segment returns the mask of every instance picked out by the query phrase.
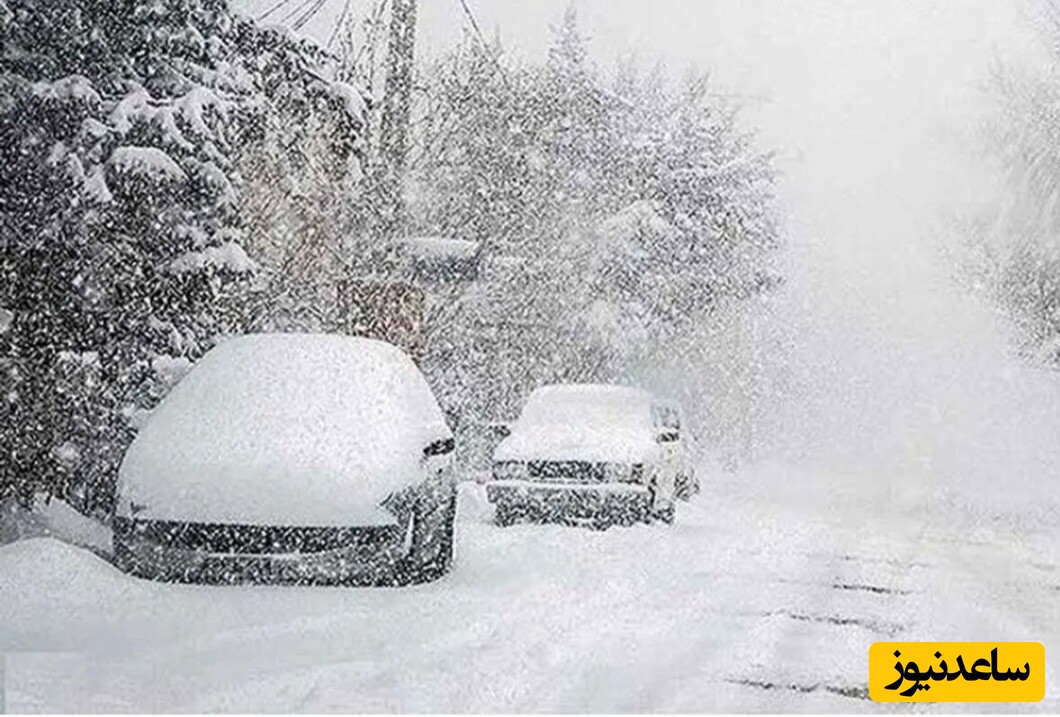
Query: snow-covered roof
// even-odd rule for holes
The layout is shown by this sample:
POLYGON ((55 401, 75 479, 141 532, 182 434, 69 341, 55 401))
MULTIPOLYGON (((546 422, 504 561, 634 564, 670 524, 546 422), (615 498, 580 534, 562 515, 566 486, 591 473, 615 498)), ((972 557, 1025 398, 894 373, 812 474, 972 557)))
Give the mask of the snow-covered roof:
POLYGON ((543 386, 533 391, 528 398, 527 407, 538 405, 575 404, 638 405, 642 404, 650 405, 653 396, 647 391, 639 388, 608 384, 555 384, 543 386))
POLYGON ((423 449, 434 441, 452 436, 427 383, 407 355, 391 345, 367 339, 334 336, 289 334, 248 336, 231 340, 212 350, 184 377, 151 415, 127 453, 120 471, 119 515, 130 515, 134 503, 139 518, 221 523, 318 526, 388 524, 394 517, 377 506, 389 494, 420 481, 423 449))
POLYGON ((544 386, 531 394, 517 422, 513 425, 511 435, 498 446, 494 458, 499 461, 546 460, 635 463, 652 460, 658 452, 653 425, 651 393, 640 389, 610 385, 572 385, 544 386))
POLYGON ((515 270, 524 268, 528 260, 526 257, 513 255, 493 255, 489 263, 491 266, 506 270, 515 270))
POLYGON ((247 255, 241 246, 233 242, 227 242, 218 246, 208 247, 198 251, 190 251, 183 254, 174 260, 169 266, 171 273, 180 274, 194 272, 207 268, 224 269, 236 273, 247 273, 255 270, 255 264, 247 255))
POLYGON ((469 260, 474 258, 479 251, 480 243, 470 241, 437 237, 417 237, 404 240, 404 244, 415 258, 434 260, 469 260))
POLYGON ((612 242, 617 241, 628 242, 643 234, 649 236, 666 236, 675 232, 676 228, 662 217, 658 203, 646 200, 640 200, 629 205, 625 208, 600 222, 597 227, 599 233, 607 240, 612 242))

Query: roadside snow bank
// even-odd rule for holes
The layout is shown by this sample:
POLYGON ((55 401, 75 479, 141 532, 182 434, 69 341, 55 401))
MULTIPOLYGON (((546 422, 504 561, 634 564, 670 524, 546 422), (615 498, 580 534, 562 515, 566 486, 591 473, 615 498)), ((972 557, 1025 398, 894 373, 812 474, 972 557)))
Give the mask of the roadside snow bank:
POLYGON ((67 504, 57 499, 47 500, 42 493, 35 497, 33 508, 29 510, 24 509, 13 500, 0 501, 0 545, 33 538, 52 537, 72 545, 86 548, 98 554, 107 555, 111 550, 111 530, 101 522, 83 515, 67 504))
MULTIPOLYGON (((598 531, 552 526, 493 527, 482 486, 461 485, 454 571, 439 582, 402 590, 204 586, 160 584, 131 578, 88 553, 52 540, 31 540, 0 548, 0 650, 7 650, 7 708, 13 712, 309 712, 514 713, 881 712, 864 691, 868 645, 881 640, 1037 640, 1052 645, 1060 634, 1055 585, 1060 564, 1017 540, 1002 526, 979 527, 934 520, 925 530, 923 515, 897 505, 882 509, 858 495, 859 481, 844 495, 825 489, 835 478, 778 466, 746 473, 703 474, 708 490, 696 502, 680 505, 676 524, 598 531)), ((1057 711, 1055 679, 1036 711, 1057 711)), ((1055 529, 1040 539, 1058 544, 1055 529)), ((923 706, 928 713, 953 705, 923 706)), ((1060 674, 1054 659, 1046 674, 1060 674)))
MULTIPOLYGON (((129 580, 103 560, 82 549, 49 536, 18 541, 0 550, 0 594, 8 594, 19 585, 32 586, 38 597, 45 595, 72 595, 80 591, 70 591, 71 585, 98 588, 104 581, 116 579, 123 584, 130 584, 129 580)), ((25 608, 31 604, 27 601, 3 601, 8 608, 17 605, 25 608)), ((42 610, 48 607, 47 600, 40 600, 38 605, 42 610)))

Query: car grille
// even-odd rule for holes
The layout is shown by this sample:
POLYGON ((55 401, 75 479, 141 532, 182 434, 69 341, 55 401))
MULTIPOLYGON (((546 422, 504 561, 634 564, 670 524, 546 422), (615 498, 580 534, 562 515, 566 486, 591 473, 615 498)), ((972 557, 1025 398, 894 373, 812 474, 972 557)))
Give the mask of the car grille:
POLYGON ((540 461, 528 463, 529 477, 534 480, 559 482, 595 483, 604 482, 606 478, 603 464, 578 461, 560 462, 549 462, 540 461))
POLYGON ((313 527, 269 526, 133 520, 125 518, 114 518, 114 530, 121 535, 134 536, 163 547, 220 554, 262 554, 313 553, 352 548, 375 548, 388 545, 400 539, 401 528, 393 526, 347 527, 313 527))

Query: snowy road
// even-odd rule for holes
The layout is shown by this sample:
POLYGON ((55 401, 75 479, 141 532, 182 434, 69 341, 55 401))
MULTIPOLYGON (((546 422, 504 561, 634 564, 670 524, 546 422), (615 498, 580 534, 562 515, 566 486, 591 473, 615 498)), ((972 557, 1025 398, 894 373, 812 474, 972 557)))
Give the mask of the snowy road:
POLYGON ((1054 535, 978 522, 972 531, 956 517, 931 514, 887 497, 839 490, 803 474, 772 470, 713 478, 710 491, 682 511, 675 526, 597 532, 559 527, 494 528, 478 486, 463 486, 455 572, 440 583, 404 590, 213 588, 159 585, 127 578, 89 553, 49 540, 26 541, 0 549, 0 647, 5 648, 8 711, 618 711, 684 712, 697 710, 884 711, 865 695, 867 649, 872 642, 887 639, 1042 641, 1050 654, 1048 700, 1032 709, 1060 710, 1051 646, 1060 644, 1060 567, 1054 535))

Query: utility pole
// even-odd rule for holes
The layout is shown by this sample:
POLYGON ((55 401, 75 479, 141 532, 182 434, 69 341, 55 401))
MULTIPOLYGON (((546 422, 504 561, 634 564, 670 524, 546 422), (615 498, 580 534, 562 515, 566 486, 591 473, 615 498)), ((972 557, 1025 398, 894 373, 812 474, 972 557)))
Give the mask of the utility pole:
MULTIPOLYGON (((389 0, 390 14, 382 98, 379 109, 377 139, 371 142, 369 171, 371 191, 374 195, 374 206, 370 214, 368 234, 377 247, 385 250, 386 245, 400 238, 406 227, 406 209, 402 190, 406 167, 414 73, 417 0, 389 0)), ((340 286, 339 293, 346 303, 345 311, 347 331, 355 335, 365 335, 401 346, 418 361, 423 351, 423 294, 412 286, 394 283, 394 277, 382 283, 355 279, 352 275, 340 286)), ((369 85, 374 84, 373 37, 369 37, 369 85)), ((382 27, 382 10, 387 0, 381 0, 379 16, 382 27)))
POLYGON ((380 121, 380 175, 378 184, 381 208, 381 238, 385 240, 396 238, 404 226, 406 211, 402 190, 402 182, 406 166, 414 67, 417 0, 390 0, 391 12, 387 67, 380 121))

